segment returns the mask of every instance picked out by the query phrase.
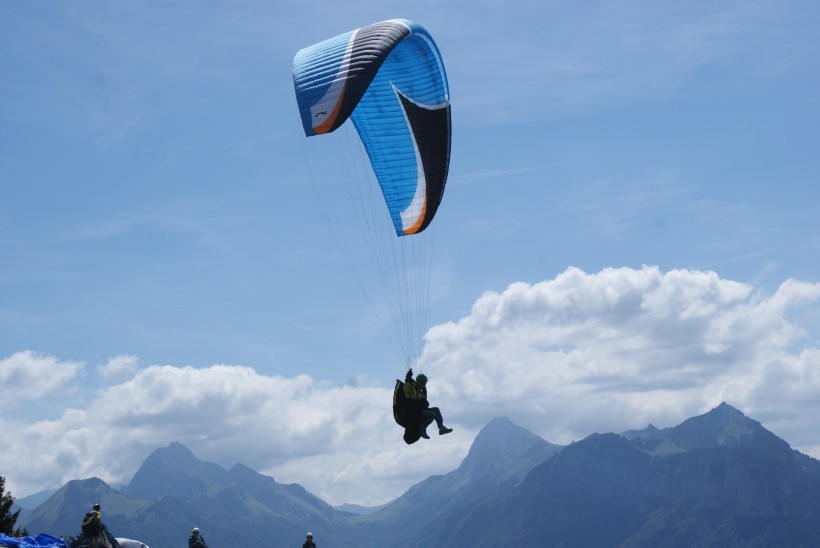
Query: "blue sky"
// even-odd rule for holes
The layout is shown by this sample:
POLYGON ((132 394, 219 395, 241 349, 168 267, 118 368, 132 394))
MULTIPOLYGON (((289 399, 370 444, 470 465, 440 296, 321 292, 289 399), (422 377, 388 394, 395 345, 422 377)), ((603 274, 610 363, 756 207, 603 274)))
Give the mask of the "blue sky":
POLYGON ((80 477, 98 476, 113 484, 127 482, 149 451, 178 439, 202 458, 228 466, 240 461, 285 482, 298 482, 330 502, 382 503, 428 475, 454 469, 485 422, 501 414, 558 444, 598 432, 673 425, 726 399, 798 448, 819 458, 820 322, 820 155, 820 7, 809 1, 665 2, 362 2, 342 7, 336 2, 4 2, 0 8, 0 386, 3 436, 16 441, 0 458, 10 489, 20 497, 80 477), (292 89, 291 60, 298 49, 368 23, 399 17, 418 21, 435 36, 447 69, 452 96, 453 148, 447 191, 435 222, 436 239, 425 359, 432 399, 441 406, 455 434, 406 448, 388 414, 389 389, 403 368, 346 261, 366 267, 362 250, 340 251, 316 202, 292 89))

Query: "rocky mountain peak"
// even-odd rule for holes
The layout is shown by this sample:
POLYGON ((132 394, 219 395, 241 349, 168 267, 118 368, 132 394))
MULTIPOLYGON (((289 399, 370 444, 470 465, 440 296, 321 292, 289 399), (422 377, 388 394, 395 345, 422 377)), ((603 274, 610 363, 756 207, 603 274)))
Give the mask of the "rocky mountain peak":
POLYGON ((724 402, 706 413, 691 418, 674 427, 659 429, 651 425, 642 430, 631 430, 620 435, 630 440, 637 446, 655 455, 718 447, 735 448, 748 448, 769 451, 790 451, 788 444, 764 428, 759 422, 746 417, 741 411, 724 402))
POLYGON ((759 422, 745 416, 741 411, 723 401, 719 406, 702 415, 690 418, 671 430, 671 436, 675 444, 686 450, 698 448, 722 447, 737 448, 753 448, 761 450, 790 450, 787 443, 764 428, 759 422))
POLYGON ((516 425, 508 417, 499 417, 490 421, 478 434, 465 460, 465 464, 472 460, 484 460, 488 458, 495 458, 502 457, 507 454, 520 454, 522 448, 537 443, 545 441, 529 431, 516 425))
POLYGON ((130 497, 151 500, 160 498, 166 495, 173 495, 188 499, 203 495, 209 486, 227 484, 230 480, 229 473, 223 468, 215 464, 201 461, 186 447, 178 442, 173 442, 166 447, 157 449, 149 455, 135 474, 128 486, 123 488, 123 492, 130 497))

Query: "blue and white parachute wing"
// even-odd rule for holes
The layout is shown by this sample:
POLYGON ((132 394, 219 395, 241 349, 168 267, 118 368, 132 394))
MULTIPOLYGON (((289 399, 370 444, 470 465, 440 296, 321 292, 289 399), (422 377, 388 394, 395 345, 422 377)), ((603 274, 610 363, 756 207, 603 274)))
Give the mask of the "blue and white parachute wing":
POLYGON ((417 234, 424 230, 432 220, 441 202, 448 174, 451 142, 451 115, 447 78, 438 48, 429 33, 420 25, 406 20, 396 19, 369 25, 324 41, 299 51, 293 60, 293 77, 296 96, 305 133, 309 137, 332 132, 351 119, 366 150, 398 236, 417 234))

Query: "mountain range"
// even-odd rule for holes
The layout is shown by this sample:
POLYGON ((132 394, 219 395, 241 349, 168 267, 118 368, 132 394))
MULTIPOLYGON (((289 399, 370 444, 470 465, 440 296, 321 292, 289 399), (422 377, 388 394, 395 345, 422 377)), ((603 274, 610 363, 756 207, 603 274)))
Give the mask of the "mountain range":
POLYGON ((18 523, 31 531, 60 535, 77 534, 81 517, 95 501, 103 505, 105 522, 117 537, 137 538, 154 548, 180 547, 194 525, 201 526, 211 548, 226 546, 259 547, 298 546, 310 529, 321 547, 431 546, 478 547, 530 546, 581 547, 777 547, 820 546, 820 462, 791 449, 787 443, 725 402, 709 412, 664 430, 653 427, 621 433, 595 434, 566 446, 553 445, 505 418, 495 418, 481 430, 461 465, 451 473, 427 478, 390 503, 376 509, 332 507, 297 484, 282 484, 239 463, 229 470, 197 459, 186 447, 176 442, 155 451, 146 459, 129 484, 116 490, 97 478, 70 481, 31 511, 25 508, 18 523))

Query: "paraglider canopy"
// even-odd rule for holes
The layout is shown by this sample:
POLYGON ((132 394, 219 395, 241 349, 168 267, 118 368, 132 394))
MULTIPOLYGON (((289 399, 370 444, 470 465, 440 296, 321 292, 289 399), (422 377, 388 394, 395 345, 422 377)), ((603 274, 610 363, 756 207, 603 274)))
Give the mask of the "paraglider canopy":
POLYGON ((379 183, 397 235, 411 235, 423 231, 432 220, 442 199, 449 167, 451 132, 449 93, 445 71, 437 46, 425 28, 408 20, 397 19, 366 26, 324 41, 299 51, 293 60, 293 77, 297 101, 305 134, 309 137, 335 131, 350 117, 364 145, 379 183))

